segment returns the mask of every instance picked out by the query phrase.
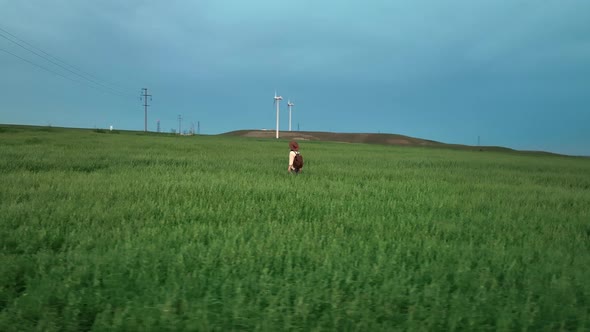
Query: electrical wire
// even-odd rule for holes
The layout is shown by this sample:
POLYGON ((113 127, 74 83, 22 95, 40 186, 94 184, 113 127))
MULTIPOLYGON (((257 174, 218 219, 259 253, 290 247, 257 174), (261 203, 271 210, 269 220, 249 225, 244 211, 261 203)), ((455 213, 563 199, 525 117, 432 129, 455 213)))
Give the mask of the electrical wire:
POLYGON ((101 81, 107 85, 115 86, 127 90, 118 84, 110 83, 95 76, 83 70, 78 67, 68 63, 61 58, 51 54, 38 47, 35 46, 22 39, 6 30, 0 27, 0 31, 21 42, 32 48, 37 50, 46 55, 75 70, 83 74, 93 78, 98 81, 101 81))
POLYGON ((107 90, 86 84, 85 82, 77 80, 67 76, 43 66, 33 62, 16 54, 4 49, 0 48, 0 51, 4 52, 17 58, 32 65, 54 74, 71 81, 79 84, 89 86, 94 88, 99 89, 102 91, 112 93, 110 94, 115 94, 122 97, 126 97, 128 96, 120 93, 107 90))
MULTIPOLYGON (((91 87, 95 88, 102 87, 101 90, 106 91, 121 96, 126 96, 124 95, 135 97, 134 95, 117 90, 110 87, 102 83, 78 73, 51 59, 31 49, 16 41, 9 38, 5 34, 0 33, 0 37, 1 37, 32 53, 41 58, 71 73, 95 85, 86 84, 91 87)), ((13 53, 4 50, 5 52, 17 57, 18 58, 32 64, 33 62, 28 60, 24 60, 24 58, 17 56, 13 53)), ((39 65, 35 64, 38 67, 48 70, 48 69, 39 65)), ((59 74, 62 78, 67 76, 59 74)), ((57 73, 51 70, 54 74, 58 74, 57 73)), ((5 30, 0 28, 0 30, 5 31, 5 30)), ((78 81, 76 81, 82 83, 84 82, 78 81)), ((41 51, 45 53, 47 52, 41 51)))

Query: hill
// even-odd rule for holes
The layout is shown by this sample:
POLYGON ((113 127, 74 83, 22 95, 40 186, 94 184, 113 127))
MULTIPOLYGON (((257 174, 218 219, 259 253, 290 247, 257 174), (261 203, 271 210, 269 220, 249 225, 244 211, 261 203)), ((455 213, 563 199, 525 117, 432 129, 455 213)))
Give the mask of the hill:
MULTIPOLYGON (((344 133, 324 132, 302 131, 284 131, 280 133, 281 139, 304 141, 319 141, 349 143, 355 143, 418 147, 425 147, 472 151, 485 151, 510 152, 540 155, 544 155, 565 156, 566 155, 543 151, 526 151, 497 146, 475 146, 456 144, 450 144, 436 141, 396 134, 374 133, 344 133)), ((102 133, 109 132, 105 129, 75 128, 65 127, 45 126, 10 124, 0 124, 0 133, 7 132, 67 132, 71 133, 91 131, 102 133)), ((275 139, 275 130, 238 130, 220 134, 218 136, 226 136, 243 137, 275 139)), ((129 130, 115 130, 110 133, 132 133, 136 135, 176 136, 176 134, 137 131, 129 130)), ((571 156, 569 157, 590 158, 586 156, 571 156)))
MULTIPOLYGON (((369 133, 345 133, 323 132, 294 131, 290 132, 281 132, 280 137, 284 139, 291 139, 301 141, 309 140, 312 141, 324 141, 350 143, 358 143, 388 145, 403 146, 424 147, 445 148, 461 150, 498 151, 516 151, 509 148, 494 146, 474 146, 455 144, 449 144, 436 141, 395 134, 369 133)), ((222 134, 222 135, 233 136, 261 138, 275 138, 275 130, 239 130, 222 134)))

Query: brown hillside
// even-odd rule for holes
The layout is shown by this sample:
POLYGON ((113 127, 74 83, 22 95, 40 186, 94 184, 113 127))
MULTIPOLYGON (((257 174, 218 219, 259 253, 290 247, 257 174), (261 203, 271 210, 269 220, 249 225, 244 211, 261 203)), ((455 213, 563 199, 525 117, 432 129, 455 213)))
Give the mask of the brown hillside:
MULTIPOLYGON (((435 141, 394 134, 355 133, 310 132, 304 131, 294 131, 290 132, 281 132, 279 136, 283 139, 303 141, 308 140, 355 143, 380 144, 385 145, 408 146, 436 147, 466 150, 507 151, 514 151, 510 149, 501 147, 483 147, 451 144, 447 144, 435 141)), ((275 137, 275 130, 240 130, 226 133, 224 135, 259 138, 267 138, 271 139, 275 137)))

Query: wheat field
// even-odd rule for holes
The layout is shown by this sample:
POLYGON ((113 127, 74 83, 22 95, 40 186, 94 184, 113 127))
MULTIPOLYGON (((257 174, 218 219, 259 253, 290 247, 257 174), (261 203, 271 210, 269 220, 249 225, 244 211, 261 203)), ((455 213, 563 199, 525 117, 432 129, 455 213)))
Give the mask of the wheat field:
POLYGON ((309 141, 300 143, 306 166, 300 175, 287 175, 288 141, 217 136, 185 136, 0 125, 0 311, 0 331, 217 331, 240 330, 287 331, 384 331, 399 330, 588 331, 590 327, 590 159, 504 152, 484 152, 309 141))

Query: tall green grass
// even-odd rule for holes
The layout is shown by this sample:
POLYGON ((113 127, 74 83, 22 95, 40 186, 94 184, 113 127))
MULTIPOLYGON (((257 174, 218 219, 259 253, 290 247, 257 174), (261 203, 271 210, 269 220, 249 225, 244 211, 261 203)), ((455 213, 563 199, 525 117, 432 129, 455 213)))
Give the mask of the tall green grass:
POLYGON ((288 142, 224 137, 183 137, 137 133, 2 126, 0 130, 0 331, 74 331, 87 330, 132 331, 197 330, 530 330, 590 330, 590 159, 576 158, 300 141, 306 164, 303 175, 287 175, 288 142))

